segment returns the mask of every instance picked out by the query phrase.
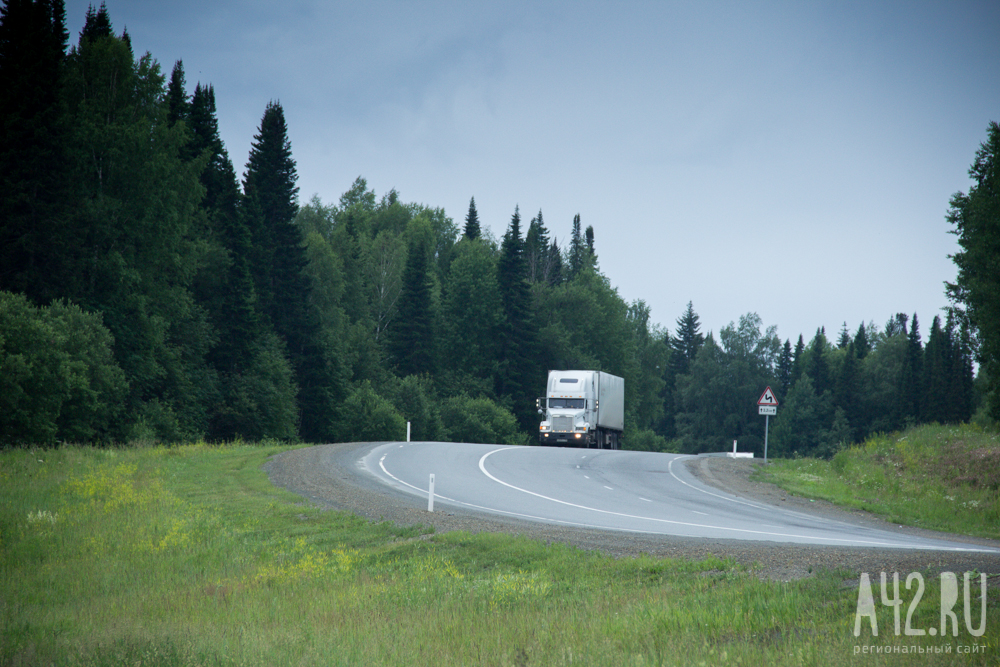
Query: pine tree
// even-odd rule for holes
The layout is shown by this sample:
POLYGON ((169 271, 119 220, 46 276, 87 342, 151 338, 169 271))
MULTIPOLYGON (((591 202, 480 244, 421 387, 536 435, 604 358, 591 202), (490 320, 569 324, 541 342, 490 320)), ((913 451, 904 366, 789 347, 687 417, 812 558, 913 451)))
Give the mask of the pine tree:
POLYGON ((476 207, 474 197, 471 197, 468 211, 465 220, 464 235, 470 239, 475 239, 479 238, 481 231, 476 207))

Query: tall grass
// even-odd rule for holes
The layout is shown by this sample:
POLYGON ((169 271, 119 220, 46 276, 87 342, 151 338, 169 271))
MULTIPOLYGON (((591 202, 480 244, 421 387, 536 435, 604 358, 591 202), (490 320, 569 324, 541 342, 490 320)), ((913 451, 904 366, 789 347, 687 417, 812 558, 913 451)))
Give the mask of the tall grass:
MULTIPOLYGON (((21 665, 780 665, 853 665, 855 645, 872 643, 871 635, 852 636, 859 572, 828 572, 790 584, 767 581, 727 560, 616 559, 593 552, 501 534, 432 533, 429 529, 368 522, 350 514, 318 510, 268 483, 260 465, 281 447, 193 445, 173 448, 9 450, 0 454, 0 664, 21 665)), ((881 635, 878 644, 942 646, 942 640, 881 635)), ((978 642, 998 642, 1000 600, 990 599, 989 633, 978 642)), ((920 664, 953 664, 958 654, 928 654, 920 664)), ((929 604, 913 623, 935 624, 935 611, 929 604)), ((997 654, 960 655, 973 665, 997 654)), ((866 656, 865 664, 882 664, 887 656, 866 656)))
POLYGON ((1000 434, 972 425, 952 426, 931 425, 913 428, 901 433, 875 435, 859 445, 840 451, 830 461, 815 459, 779 459, 758 475, 759 479, 772 482, 795 494, 826 500, 878 514, 895 523, 1000 540, 1000 434))

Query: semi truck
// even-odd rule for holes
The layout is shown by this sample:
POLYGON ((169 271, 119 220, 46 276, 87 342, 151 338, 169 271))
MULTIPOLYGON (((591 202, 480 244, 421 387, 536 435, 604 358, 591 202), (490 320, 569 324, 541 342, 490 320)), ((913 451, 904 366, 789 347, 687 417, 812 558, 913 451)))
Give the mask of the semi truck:
POLYGON ((621 449, 624 421, 624 379, 601 371, 579 370, 549 371, 546 394, 536 401, 539 413, 544 416, 539 428, 539 440, 542 445, 583 447, 607 449, 621 449))

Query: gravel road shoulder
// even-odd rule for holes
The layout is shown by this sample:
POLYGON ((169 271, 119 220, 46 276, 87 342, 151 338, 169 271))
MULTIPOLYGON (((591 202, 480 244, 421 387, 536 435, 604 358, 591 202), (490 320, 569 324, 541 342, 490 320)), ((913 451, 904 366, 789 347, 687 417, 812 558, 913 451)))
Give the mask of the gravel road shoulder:
MULTIPOLYGON (((444 506, 429 514, 424 499, 387 487, 362 468, 359 461, 372 447, 373 443, 341 443, 288 450, 269 459, 263 467, 273 484, 299 495, 320 507, 350 512, 372 520, 386 520, 401 525, 430 525, 438 533, 458 530, 470 532, 504 532, 552 542, 561 542, 619 557, 647 554, 657 557, 700 559, 712 555, 755 567, 761 577, 785 581, 804 577, 817 570, 840 570, 855 578, 863 572, 957 571, 975 570, 1000 574, 1000 556, 991 554, 811 546, 737 540, 711 540, 554 526, 444 506)), ((748 479, 759 462, 707 456, 688 458, 688 469, 704 483, 748 499, 786 509, 794 509, 907 534, 941 536, 930 531, 895 526, 863 512, 843 509, 822 501, 811 501, 788 494, 776 486, 748 479)), ((1000 543, 948 534, 947 539, 1000 548, 1000 543)), ((1000 577, 991 577, 991 585, 1000 585, 1000 577)))

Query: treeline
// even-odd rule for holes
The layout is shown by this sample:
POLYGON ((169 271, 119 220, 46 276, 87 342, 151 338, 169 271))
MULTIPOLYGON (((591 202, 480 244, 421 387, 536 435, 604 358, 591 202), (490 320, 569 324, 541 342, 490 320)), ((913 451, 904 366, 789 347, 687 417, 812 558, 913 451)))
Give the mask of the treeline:
POLYGON ((676 450, 692 453, 728 449, 736 439, 740 450, 763 453, 765 420, 758 415, 756 402, 767 385, 772 388, 780 405, 769 432, 769 455, 831 456, 842 444, 860 441, 875 432, 896 430, 920 423, 955 423, 967 421, 973 414, 975 397, 971 343, 967 325, 957 323, 954 317, 934 317, 926 346, 922 342, 917 315, 896 314, 881 329, 874 323, 861 323, 852 335, 845 324, 832 344, 821 327, 808 344, 800 335, 795 345, 778 338, 774 327, 763 330, 760 318, 751 312, 720 330, 718 337, 701 335, 697 316, 689 303, 687 312, 678 320, 665 386, 674 388, 666 397, 668 409, 662 432, 676 450))
POLYGON ((919 421, 968 420, 973 402, 970 334, 956 319, 935 320, 924 348, 915 317, 896 316, 881 330, 870 323, 830 345, 821 329, 808 345, 783 343, 752 314, 705 337, 691 303, 672 333, 653 324, 645 302, 626 303, 600 271, 593 232, 576 215, 563 248, 538 211, 525 226, 516 205, 500 240, 483 230, 472 198, 461 229, 442 209, 402 201, 394 190, 379 196, 359 177, 336 203, 299 202, 296 167, 281 103, 267 104, 240 180, 219 135, 214 88, 199 82, 189 94, 181 61, 166 78, 150 54, 135 58, 127 32, 116 36, 106 8, 90 9, 78 40, 70 49, 62 0, 10 0, 0 14, 0 102, 4 125, 0 159, 0 444, 207 438, 330 441, 401 439, 411 421, 413 438, 502 443, 534 442, 538 419, 534 405, 550 368, 597 368, 626 378, 626 446, 637 449, 699 451, 726 449, 737 438, 742 449, 762 450, 763 424, 754 403, 769 383, 782 400, 771 441, 773 453, 827 453, 840 443, 919 421))

